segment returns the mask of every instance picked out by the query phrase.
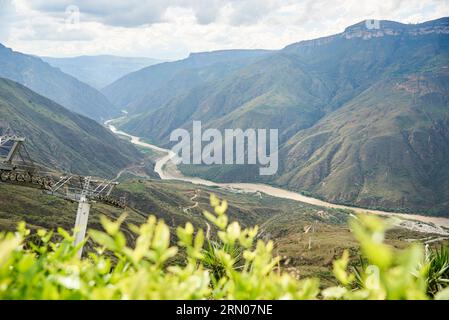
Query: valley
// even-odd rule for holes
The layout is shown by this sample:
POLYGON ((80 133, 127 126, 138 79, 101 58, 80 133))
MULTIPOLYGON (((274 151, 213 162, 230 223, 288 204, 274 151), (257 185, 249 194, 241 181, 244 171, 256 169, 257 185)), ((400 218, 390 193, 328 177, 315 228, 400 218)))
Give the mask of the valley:
POLYGON ((63 72, 59 69, 52 66, 38 57, 17 52, 0 44, 0 77, 8 79, 19 83, 74 112, 78 113, 91 118, 97 121, 105 120, 111 117, 119 114, 119 112, 109 100, 104 95, 94 88, 63 72))
POLYGON ((243 58, 241 52, 209 52, 191 56, 185 60, 148 67, 121 79, 101 92, 113 102, 129 111, 129 117, 117 125, 119 129, 166 148, 173 146, 168 135, 177 128, 191 130, 193 121, 201 121, 204 128, 224 129, 279 129, 279 169, 276 175, 263 177, 254 166, 179 166, 184 174, 218 182, 263 183, 297 192, 303 192, 328 202, 377 210, 448 217, 449 211, 449 169, 445 161, 449 155, 448 107, 449 101, 449 18, 442 18, 418 24, 404 24, 380 20, 380 30, 368 29, 363 22, 348 27, 341 33, 313 40, 294 43, 280 50, 268 52, 246 52, 243 58), (226 68, 232 62, 233 68, 226 68))
POLYGON ((142 159, 142 155, 134 146, 118 138, 94 120, 71 111, 43 96, 16 82, 6 79, 0 78, 0 136, 10 131, 15 135, 25 137, 25 142, 32 161, 47 169, 84 175, 94 175, 113 178, 120 169, 142 159))
POLYGON ((174 154, 171 150, 166 149, 141 141, 141 138, 129 134, 119 130, 113 125, 114 120, 110 120, 104 123, 114 133, 130 139, 131 143, 143 147, 159 152, 161 155, 156 161, 154 170, 162 180, 174 180, 188 182, 197 185, 201 185, 220 188, 233 191, 254 194, 261 192, 270 196, 279 198, 292 200, 326 208, 345 210, 349 210, 355 213, 367 213, 385 216, 392 216, 406 220, 407 222, 403 223, 404 227, 412 230, 445 235, 449 235, 449 219, 445 218, 431 217, 414 214, 408 214, 380 211, 341 205, 334 204, 310 197, 294 192, 262 184, 242 183, 218 183, 195 177, 189 177, 182 174, 177 168, 175 164, 170 161, 174 154), (410 220, 416 221, 410 224, 410 220))
MULTIPOLYGON (((320 278, 321 288, 338 285, 337 289, 352 291, 365 279, 352 280, 345 284, 332 272, 339 268, 340 275, 369 262, 394 280, 399 269, 408 283, 404 295, 415 285, 422 291, 426 284, 414 275, 417 260, 423 270, 430 251, 448 246, 449 236, 449 17, 413 24, 381 20, 376 28, 364 21, 349 26, 339 33, 311 40, 297 42, 275 49, 231 49, 188 53, 178 60, 126 57, 133 51, 118 52, 117 56, 108 54, 49 57, 22 53, 0 44, 0 227, 0 245, 9 241, 21 221, 32 231, 23 233, 23 248, 46 233, 49 241, 65 238, 64 245, 51 247, 50 254, 70 248, 73 239, 59 228, 72 232, 75 221, 88 221, 89 234, 82 259, 67 259, 79 266, 91 259, 97 283, 106 283, 115 276, 128 268, 137 293, 142 273, 152 285, 155 273, 170 274, 172 281, 193 265, 192 284, 204 275, 203 285, 216 291, 220 286, 213 277, 234 278, 233 286, 243 286, 238 277, 256 271, 258 277, 248 280, 247 287, 268 277, 267 271, 257 271, 258 265, 270 264, 271 274, 287 273, 295 279, 320 278), (260 149, 250 148, 250 138, 240 140, 240 160, 255 155, 269 160, 274 151, 276 171, 270 175, 261 174, 257 165, 222 164, 175 164, 170 134, 179 128, 195 141, 187 152, 194 158, 194 149, 204 152, 201 134, 199 144, 192 133, 199 122, 200 131, 214 128, 223 143, 222 132, 255 131, 260 149), (276 147, 272 148, 257 130, 276 133, 276 147), (62 183, 75 177, 77 187, 62 183), (138 264, 146 273, 132 272, 138 264), (112 221, 123 219, 123 223, 105 222, 104 217, 112 221), (105 262, 111 265, 96 273, 105 262), (5 231, 11 232, 10 236, 2 238, 5 231), (248 228, 258 226, 258 233, 248 228)), ((46 255, 36 251, 31 257, 38 259, 46 255)), ((205 292, 205 298, 224 298, 205 292)), ((131 286, 121 283, 124 292, 131 286)), ((18 267, 28 267, 26 259, 18 267)))
POLYGON ((147 58, 131 57, 123 57, 107 55, 102 55, 98 56, 81 56, 65 58, 42 57, 42 60, 85 83, 98 90, 100 90, 115 81, 128 74, 143 68, 149 66, 164 62, 163 60, 147 58))

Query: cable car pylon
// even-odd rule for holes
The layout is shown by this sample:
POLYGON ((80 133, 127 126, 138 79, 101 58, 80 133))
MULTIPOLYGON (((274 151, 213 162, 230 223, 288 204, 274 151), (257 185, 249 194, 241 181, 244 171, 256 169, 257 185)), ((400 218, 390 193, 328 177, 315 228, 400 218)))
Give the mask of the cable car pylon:
MULTIPOLYGON (((55 184, 51 177, 41 175, 38 168, 31 159, 28 152, 25 147, 25 143, 26 139, 9 133, 0 135, 0 181, 12 184, 16 184, 41 187, 47 193, 64 199, 69 201, 78 202, 78 206, 74 230, 74 245, 76 246, 84 241, 86 232, 91 205, 94 202, 99 202, 119 208, 126 208, 125 198, 115 198, 111 195, 113 188, 119 183, 115 181, 94 178, 90 176, 68 175, 62 176, 55 184), (27 158, 23 157, 21 150, 25 152, 27 158), (20 156, 21 161, 14 161, 20 156)), ((80 247, 77 255, 81 258, 84 247, 80 247)))
MULTIPOLYGON (((91 205, 92 202, 100 202, 120 208, 125 208, 126 204, 124 198, 116 199, 111 196, 111 192, 118 182, 108 180, 96 179, 90 176, 79 176, 72 175, 60 177, 60 179, 48 193, 58 196, 67 200, 78 202, 78 206, 74 229, 74 245, 77 246, 84 241, 86 232, 91 205)), ((83 247, 81 247, 78 252, 78 255, 81 259, 83 247)))

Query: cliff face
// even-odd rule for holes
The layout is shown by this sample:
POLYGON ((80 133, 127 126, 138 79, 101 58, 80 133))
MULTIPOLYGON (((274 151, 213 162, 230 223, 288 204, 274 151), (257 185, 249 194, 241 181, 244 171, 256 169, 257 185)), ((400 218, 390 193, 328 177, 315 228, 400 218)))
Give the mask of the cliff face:
POLYGON ((366 20, 346 28, 344 32, 336 35, 301 42, 294 44, 288 47, 300 46, 303 47, 312 47, 325 45, 337 40, 346 39, 362 38, 364 40, 368 40, 388 36, 420 36, 434 34, 449 34, 449 17, 440 19, 420 24, 404 24, 396 22, 384 20, 366 20))
POLYGON ((414 36, 434 34, 449 34, 449 19, 440 19, 441 21, 437 20, 433 23, 413 24, 408 24, 408 25, 390 21, 368 20, 347 28, 341 35, 343 37, 347 39, 358 38, 368 39, 386 36, 401 36, 405 35, 410 36, 414 36))

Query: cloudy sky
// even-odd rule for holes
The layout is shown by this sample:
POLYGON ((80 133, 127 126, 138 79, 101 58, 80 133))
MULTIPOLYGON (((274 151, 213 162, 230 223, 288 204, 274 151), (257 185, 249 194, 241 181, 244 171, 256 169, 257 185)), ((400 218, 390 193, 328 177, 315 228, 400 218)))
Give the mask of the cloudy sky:
POLYGON ((0 0, 0 42, 18 51, 39 55, 54 56, 66 56, 108 54, 128 56, 143 56, 168 59, 182 58, 193 52, 238 48, 255 48, 278 49, 294 42, 342 32, 345 27, 366 19, 386 19, 409 23, 421 22, 449 15, 449 0, 245 0, 67 0, 0 0))

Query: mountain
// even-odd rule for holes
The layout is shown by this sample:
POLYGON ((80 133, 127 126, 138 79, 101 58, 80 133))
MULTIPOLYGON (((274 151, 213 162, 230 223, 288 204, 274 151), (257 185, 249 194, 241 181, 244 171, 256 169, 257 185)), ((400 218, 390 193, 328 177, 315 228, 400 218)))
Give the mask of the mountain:
POLYGON ((42 60, 85 83, 99 90, 117 80, 127 74, 155 64, 162 63, 162 60, 140 57, 123 57, 107 55, 100 55, 98 56, 82 56, 66 58, 42 57, 42 60))
POLYGON ((321 117, 323 113, 320 108, 327 89, 320 81, 313 79, 303 70, 301 65, 286 55, 280 54, 273 54, 264 59, 245 66, 219 79, 200 84, 186 92, 183 91, 157 109, 147 111, 135 116, 131 115, 130 120, 121 127, 126 130, 152 139, 163 144, 167 143, 171 131, 178 127, 191 128, 193 120, 201 120, 205 127, 213 127, 222 129, 238 127, 245 128, 282 128, 280 133, 281 137, 290 133, 290 135, 300 129, 308 127, 321 117), (316 92, 310 93, 316 88, 316 92))
POLYGON ((284 50, 294 54, 298 60, 307 61, 311 70, 318 71, 321 79, 325 79, 326 83, 339 85, 333 88, 337 94, 328 103, 332 110, 311 127, 298 133, 287 141, 282 148, 283 170, 276 183, 298 190, 306 190, 331 201, 391 209, 415 210, 432 213, 448 214, 449 205, 449 169, 444 160, 449 154, 449 19, 445 18, 417 25, 405 25, 383 20, 380 30, 371 30, 360 24, 350 27, 341 35, 312 42, 305 42, 290 46, 284 50))
POLYGON ((326 116, 310 128, 300 132, 285 143, 281 152, 284 166, 281 174, 276 183, 298 190, 307 190, 330 201, 354 204, 365 207, 375 207, 447 214, 449 206, 449 167, 446 160, 449 156, 449 70, 442 69, 378 82, 334 112, 326 116))
POLYGON ((225 75, 264 56, 268 55, 271 51, 261 50, 226 50, 222 51, 217 51, 191 54, 188 58, 179 61, 163 63, 148 67, 125 76, 103 89, 102 92, 116 105, 135 113, 153 110, 158 108, 171 99, 177 96, 182 92, 187 92, 198 85, 211 80, 220 79, 225 75))
POLYGON ((89 117, 98 121, 106 120, 118 115, 119 111, 108 100, 105 96, 95 89, 71 76, 50 65, 37 57, 16 52, 0 44, 0 77, 6 78, 20 83, 38 93, 62 105, 70 110, 89 117))
MULTIPOLYGON (((268 128, 279 129, 280 145, 280 169, 277 175, 264 181, 299 191, 305 191, 331 201, 369 207, 443 214, 447 215, 449 208, 448 168, 444 161, 449 153, 448 135, 449 125, 448 79, 449 71, 449 17, 418 24, 408 25, 390 21, 380 21, 379 28, 374 28, 368 23, 362 22, 348 28, 342 33, 328 37, 296 43, 240 67, 222 77, 196 83, 191 89, 172 92, 172 97, 156 107, 131 109, 131 115, 120 127, 131 132, 167 146, 170 132, 178 127, 191 128, 193 120, 202 120, 203 127, 226 128, 268 128)), ((233 181, 260 181, 256 171, 246 167, 231 166, 223 168, 198 168, 197 172, 211 179, 233 181)))
POLYGON ((30 153, 32 160, 51 168, 55 168, 77 174, 90 174, 113 178, 119 170, 140 159, 141 155, 131 144, 118 138, 108 130, 93 120, 70 111, 50 100, 34 92, 20 84, 0 77, 0 133, 9 127, 18 135, 26 137, 26 146, 30 153))

